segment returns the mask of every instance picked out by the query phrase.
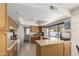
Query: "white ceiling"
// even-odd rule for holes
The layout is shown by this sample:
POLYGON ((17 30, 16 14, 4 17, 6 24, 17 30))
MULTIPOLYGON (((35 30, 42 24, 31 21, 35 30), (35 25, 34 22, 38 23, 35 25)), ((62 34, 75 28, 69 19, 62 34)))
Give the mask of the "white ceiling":
POLYGON ((70 11, 72 9, 78 6, 79 4, 76 3, 76 4, 71 3, 73 4, 69 3, 71 4, 65 3, 9 3, 8 6, 8 14, 19 24, 20 23, 22 25, 26 25, 30 26, 34 25, 38 25, 37 22, 41 21, 46 22, 40 25, 45 25, 52 22, 56 21, 62 18, 63 17, 70 17, 71 16, 70 11), (51 10, 50 7, 51 5, 55 7, 55 9, 51 10))

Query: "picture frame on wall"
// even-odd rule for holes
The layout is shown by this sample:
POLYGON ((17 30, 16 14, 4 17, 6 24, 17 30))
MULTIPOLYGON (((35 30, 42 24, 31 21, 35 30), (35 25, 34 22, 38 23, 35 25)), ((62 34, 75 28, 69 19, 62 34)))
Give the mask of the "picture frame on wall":
POLYGON ((65 29, 70 29, 71 27, 71 23, 69 19, 68 21, 64 21, 64 25, 65 29))

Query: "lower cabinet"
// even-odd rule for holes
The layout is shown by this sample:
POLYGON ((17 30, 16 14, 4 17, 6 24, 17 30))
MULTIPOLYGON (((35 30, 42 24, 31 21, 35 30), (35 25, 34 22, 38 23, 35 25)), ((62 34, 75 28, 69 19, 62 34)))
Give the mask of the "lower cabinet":
POLYGON ((13 56, 16 56, 17 54, 17 46, 15 46, 13 50, 13 56))
POLYGON ((59 44, 55 44, 43 46, 41 46, 38 44, 36 44, 36 55, 39 56, 63 56, 63 43, 59 44))
POLYGON ((31 39, 31 43, 36 43, 36 40, 40 40, 40 36, 32 36, 31 39))
POLYGON ((8 56, 17 56, 17 45, 16 45, 9 51, 8 56))
POLYGON ((7 56, 13 56, 13 52, 12 52, 7 56))
POLYGON ((71 43, 70 42, 66 42, 65 44, 64 42, 64 56, 71 56, 71 43))
POLYGON ((6 46, 7 41, 6 43, 7 39, 6 41, 7 37, 6 32, 4 31, 0 31, 0 56, 5 56, 6 54, 7 44, 6 46))

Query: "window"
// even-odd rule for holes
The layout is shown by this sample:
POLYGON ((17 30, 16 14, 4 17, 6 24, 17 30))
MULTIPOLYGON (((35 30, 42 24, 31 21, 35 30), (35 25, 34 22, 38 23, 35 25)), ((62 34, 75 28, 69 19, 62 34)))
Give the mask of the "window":
POLYGON ((49 28, 47 28, 47 36, 49 36, 49 28))
POLYGON ((26 28, 26 34, 30 34, 30 28, 26 28))
POLYGON ((49 28, 45 28, 44 33, 45 36, 49 36, 49 28))
POLYGON ((59 27, 59 32, 64 32, 64 24, 60 24, 59 27))
POLYGON ((50 27, 50 37, 57 37, 58 39, 58 26, 54 26, 50 27))

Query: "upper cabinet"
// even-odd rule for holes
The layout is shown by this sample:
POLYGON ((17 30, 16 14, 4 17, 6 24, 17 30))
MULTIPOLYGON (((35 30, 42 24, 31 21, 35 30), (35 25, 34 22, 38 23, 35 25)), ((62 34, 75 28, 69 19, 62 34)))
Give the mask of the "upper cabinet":
POLYGON ((8 29, 8 25, 7 14, 7 4, 5 4, 1 3, 0 6, 0 30, 7 30, 8 29))
POLYGON ((42 26, 32 26, 31 28, 31 32, 42 32, 42 26))
POLYGON ((15 22, 15 21, 12 20, 7 14, 7 4, 1 3, 0 4, 0 30, 4 31, 2 30, 7 31, 9 31, 9 27, 12 26, 14 29, 15 27, 15 31, 16 30, 18 26, 15 22))
POLYGON ((8 27, 12 26, 16 28, 17 28, 17 26, 15 22, 8 17, 7 12, 7 4, 5 3, 0 3, 0 56, 1 56, 7 55, 7 40, 8 42, 7 37, 7 32, 11 29, 8 27))
POLYGON ((8 15, 9 25, 9 30, 11 26, 13 28, 16 30, 17 30, 18 26, 13 19, 9 16, 8 15))

